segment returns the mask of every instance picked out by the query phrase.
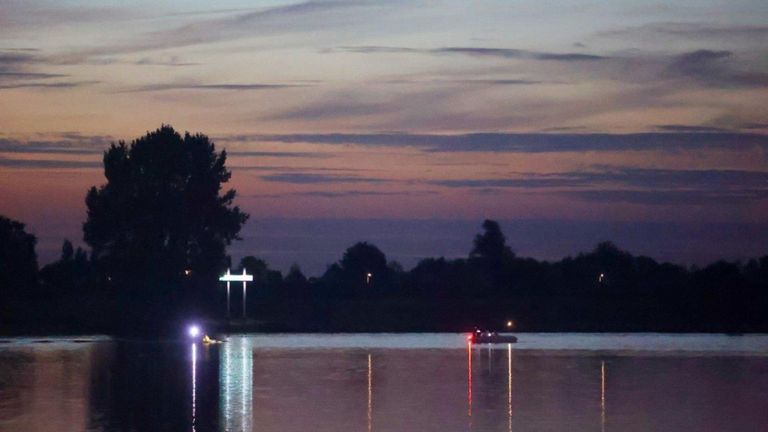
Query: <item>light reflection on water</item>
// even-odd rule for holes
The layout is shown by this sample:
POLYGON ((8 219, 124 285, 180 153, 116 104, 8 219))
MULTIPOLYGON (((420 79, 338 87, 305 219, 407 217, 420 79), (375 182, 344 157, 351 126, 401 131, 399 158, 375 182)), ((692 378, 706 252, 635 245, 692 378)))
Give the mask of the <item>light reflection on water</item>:
POLYGON ((197 362, 197 345, 193 343, 191 346, 191 358, 192 380, 192 397, 191 395, 192 403, 192 431, 195 432, 196 430, 196 390, 197 382, 196 378, 197 362))
MULTIPOLYGON (((74 344, 64 341, 41 344, 16 342, 0 346, 0 431, 126 431, 130 430, 205 431, 470 431, 529 430, 552 431, 599 431, 758 430, 768 423, 768 414, 762 405, 768 398, 768 362, 758 349, 751 355, 717 352, 700 355, 685 347, 659 352, 559 350, 519 349, 520 345, 471 346, 459 334, 457 348, 328 347, 280 347, 285 341, 264 342, 266 337, 231 336, 225 344, 213 346, 152 342, 96 341, 74 344)), ((744 342, 708 341, 715 346, 743 346, 744 342)), ((570 346, 584 346, 584 341, 569 341, 570 346)))
POLYGON ((253 349, 251 339, 246 337, 237 337, 230 340, 219 348, 221 359, 219 365, 220 398, 220 423, 223 431, 250 431, 252 422, 252 395, 253 383, 252 379, 253 367, 253 349))

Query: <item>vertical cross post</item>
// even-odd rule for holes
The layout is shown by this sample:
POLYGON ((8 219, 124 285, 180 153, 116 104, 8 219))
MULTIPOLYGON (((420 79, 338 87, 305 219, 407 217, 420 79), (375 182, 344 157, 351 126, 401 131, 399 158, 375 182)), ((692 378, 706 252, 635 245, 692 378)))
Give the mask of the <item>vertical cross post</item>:
POLYGON ((245 320, 246 316, 246 282, 245 277, 247 276, 246 271, 247 270, 243 269, 243 317, 245 320))

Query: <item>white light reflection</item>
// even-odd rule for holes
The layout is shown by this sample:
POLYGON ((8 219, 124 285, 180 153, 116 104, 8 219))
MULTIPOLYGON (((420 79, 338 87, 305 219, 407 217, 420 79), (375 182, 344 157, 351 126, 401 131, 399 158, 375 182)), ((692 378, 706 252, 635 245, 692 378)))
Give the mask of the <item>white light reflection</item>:
POLYGON ((220 416, 224 431, 250 431, 252 420, 252 374, 253 364, 252 341, 247 337, 233 338, 221 345, 221 353, 219 377, 221 385, 220 390, 220 405, 221 409, 220 416))
POLYGON ((372 427, 373 423, 372 412, 373 407, 372 404, 372 358, 371 354, 368 354, 368 409, 367 413, 368 423, 368 432, 372 432, 372 427))
POLYGON ((469 426, 471 430, 472 405, 472 343, 470 340, 467 345, 467 361, 468 367, 467 371, 468 377, 467 407, 467 413, 470 420, 469 426))
POLYGON ((508 344, 508 401, 508 431, 511 432, 512 430, 512 349, 511 344, 508 344))
POLYGON ((191 396, 192 404, 192 432, 195 432, 196 428, 196 374, 197 352, 197 347, 195 343, 191 343, 191 357, 192 379, 192 398, 191 396))
POLYGON ((605 432, 605 422, 606 418, 605 407, 605 362, 601 360, 601 432, 605 432))

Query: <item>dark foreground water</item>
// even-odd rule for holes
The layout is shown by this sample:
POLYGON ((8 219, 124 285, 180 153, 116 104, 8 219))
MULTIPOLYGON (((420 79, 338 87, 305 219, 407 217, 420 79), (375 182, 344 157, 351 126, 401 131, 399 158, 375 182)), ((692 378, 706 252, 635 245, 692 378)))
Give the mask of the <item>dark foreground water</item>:
POLYGON ((0 431, 521 431, 768 431, 768 336, 710 336, 521 334, 519 345, 468 346, 464 335, 417 335, 302 335, 232 336, 224 345, 207 347, 179 341, 152 342, 120 341, 105 338, 27 339, 0 339, 0 431))

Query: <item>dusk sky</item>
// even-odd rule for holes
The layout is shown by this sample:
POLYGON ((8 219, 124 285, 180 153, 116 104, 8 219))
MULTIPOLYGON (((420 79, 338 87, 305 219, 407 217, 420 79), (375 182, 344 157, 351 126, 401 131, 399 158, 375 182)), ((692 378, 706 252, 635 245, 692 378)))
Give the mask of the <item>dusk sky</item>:
POLYGON ((284 270, 295 261, 310 275, 318 275, 356 240, 369 240, 407 268, 426 256, 465 257, 484 218, 500 220, 511 247, 520 255, 554 260, 592 248, 597 241, 609 239, 631 252, 684 264, 705 264, 719 258, 740 259, 768 254, 768 2, 762 0, 609 1, 304 2, 264 1, 109 2, 0 0, 0 214, 22 221, 37 238, 41 265, 57 258, 64 237, 81 244, 85 193, 90 186, 105 183, 100 158, 111 141, 134 139, 166 123, 179 130, 208 134, 228 155, 238 205, 251 215, 239 242, 229 249, 235 259, 251 253, 284 270))

